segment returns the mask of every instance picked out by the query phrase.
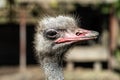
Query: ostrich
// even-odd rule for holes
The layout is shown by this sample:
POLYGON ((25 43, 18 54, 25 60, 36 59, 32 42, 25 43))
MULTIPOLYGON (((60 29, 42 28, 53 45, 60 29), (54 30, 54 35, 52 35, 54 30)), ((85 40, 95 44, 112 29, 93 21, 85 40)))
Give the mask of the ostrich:
POLYGON ((82 29, 78 27, 77 22, 74 18, 70 16, 65 16, 59 15, 55 17, 48 16, 38 21, 38 24, 35 30, 36 30, 34 42, 34 46, 38 57, 39 59, 40 64, 43 70, 46 77, 46 80, 64 80, 63 74, 62 71, 62 62, 65 55, 65 53, 71 46, 74 43, 85 40, 94 39, 97 37, 98 33, 98 32, 82 29))

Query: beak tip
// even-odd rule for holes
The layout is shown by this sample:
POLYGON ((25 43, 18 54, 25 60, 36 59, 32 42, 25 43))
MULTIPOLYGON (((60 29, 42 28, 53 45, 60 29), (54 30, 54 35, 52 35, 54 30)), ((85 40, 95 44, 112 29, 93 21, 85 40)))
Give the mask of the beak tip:
POLYGON ((94 36, 98 37, 99 36, 99 32, 95 31, 93 31, 90 33, 94 36))

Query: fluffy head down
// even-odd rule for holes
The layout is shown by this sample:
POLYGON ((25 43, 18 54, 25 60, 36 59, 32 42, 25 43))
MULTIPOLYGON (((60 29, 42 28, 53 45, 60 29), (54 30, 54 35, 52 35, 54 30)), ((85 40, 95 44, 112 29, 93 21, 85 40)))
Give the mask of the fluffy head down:
POLYGON ((49 57, 54 57, 58 58, 59 56, 62 57, 63 57, 64 54, 70 47, 72 43, 84 40, 95 39, 98 34, 98 33, 94 31, 86 30, 79 28, 77 24, 75 19, 73 17, 67 16, 62 16, 60 15, 56 17, 46 17, 41 20, 38 21, 38 24, 36 30, 34 45, 35 43, 35 49, 37 53, 41 59, 49 57))
POLYGON ((36 29, 35 40, 34 42, 36 51, 38 55, 43 57, 46 56, 50 56, 57 55, 57 56, 61 54, 67 50, 69 48, 66 46, 70 46, 71 45, 67 45, 71 43, 66 43, 56 44, 54 41, 58 38, 60 37, 64 37, 64 32, 68 31, 69 32, 73 31, 76 27, 77 28, 76 22, 75 22, 74 18, 67 16, 60 16, 62 15, 55 17, 46 17, 39 21, 36 29), (45 33, 47 30, 51 30, 50 29, 54 30, 59 33, 57 38, 56 38, 52 39, 49 39, 48 36, 47 38, 45 33))

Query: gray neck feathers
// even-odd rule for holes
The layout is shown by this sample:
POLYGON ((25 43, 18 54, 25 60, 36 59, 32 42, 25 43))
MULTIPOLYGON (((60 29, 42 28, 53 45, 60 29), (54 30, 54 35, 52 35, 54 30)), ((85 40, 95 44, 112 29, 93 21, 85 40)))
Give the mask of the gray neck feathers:
POLYGON ((54 59, 52 59, 46 58, 48 59, 44 59, 42 66, 43 69, 46 77, 46 80, 64 80, 62 69, 62 68, 61 64, 57 63, 59 62, 54 59))

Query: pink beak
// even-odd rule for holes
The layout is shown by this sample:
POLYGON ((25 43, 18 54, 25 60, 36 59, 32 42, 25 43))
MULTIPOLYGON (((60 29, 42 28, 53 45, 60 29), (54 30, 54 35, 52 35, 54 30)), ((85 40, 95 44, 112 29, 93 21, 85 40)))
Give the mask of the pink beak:
POLYGON ((80 29, 78 30, 74 33, 70 32, 66 32, 64 36, 65 37, 59 38, 56 40, 55 39, 55 43, 59 43, 58 44, 60 43, 71 42, 76 42, 80 41, 93 39, 98 38, 96 37, 100 34, 98 32, 94 31, 87 30, 83 29, 80 29))

